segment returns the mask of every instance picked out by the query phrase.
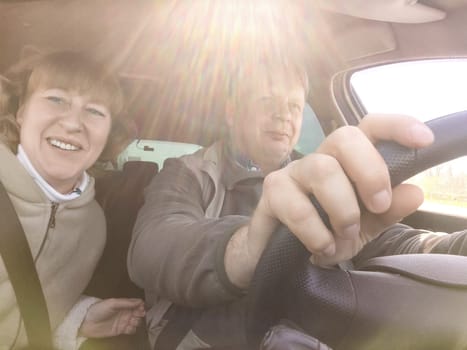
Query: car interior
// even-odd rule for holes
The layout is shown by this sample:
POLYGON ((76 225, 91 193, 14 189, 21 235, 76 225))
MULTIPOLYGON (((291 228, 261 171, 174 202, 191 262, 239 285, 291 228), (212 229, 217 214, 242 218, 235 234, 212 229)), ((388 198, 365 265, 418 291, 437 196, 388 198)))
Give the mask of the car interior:
MULTIPOLYGON (((112 167, 96 180, 96 198, 105 211, 108 229, 108 241, 102 258, 87 292, 98 297, 144 296, 141 290, 130 281, 126 266, 126 255, 136 215, 144 200, 144 188, 163 167, 165 159, 192 153, 225 134, 223 115, 228 86, 228 61, 247 54, 257 45, 271 45, 271 40, 280 50, 293 50, 306 62, 310 85, 302 132, 297 150, 305 154, 313 152, 326 135, 343 125, 356 125, 371 110, 358 90, 354 73, 398 63, 438 60, 467 62, 467 0, 327 0, 251 1, 203 0, 0 0, 0 74, 22 58, 38 53, 64 49, 80 51, 105 62, 119 73, 128 104, 126 114, 134 123, 134 139, 122 152, 112 167)), ((419 210, 402 221, 410 226, 452 233, 467 228, 467 158, 461 158, 460 165, 448 171, 457 181, 458 196, 448 201, 455 202, 456 210, 419 210)), ((415 89, 405 91, 405 99, 410 101, 419 92, 425 100, 449 101, 447 95, 460 93, 452 82, 452 86, 437 86, 440 92, 433 96, 427 96, 415 89)), ((422 85, 436 85, 435 71, 429 70, 417 78, 422 85)), ((378 96, 389 104, 396 103, 395 93, 380 92, 378 96)), ((448 179, 446 170, 439 170, 443 183, 448 179)), ((395 90, 403 90, 405 82, 399 79, 395 90)), ((464 107, 453 112, 467 111, 467 98, 464 107)), ((380 85, 372 85, 376 95, 380 85)), ((379 110, 383 113, 395 113, 391 110, 379 110)), ((441 112, 437 117, 450 113, 441 112)))

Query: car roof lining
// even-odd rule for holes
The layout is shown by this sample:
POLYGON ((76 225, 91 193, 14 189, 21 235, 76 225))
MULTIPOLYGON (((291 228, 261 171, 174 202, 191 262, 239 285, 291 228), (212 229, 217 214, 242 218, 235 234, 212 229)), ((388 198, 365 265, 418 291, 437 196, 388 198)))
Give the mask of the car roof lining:
POLYGON ((385 0, 374 0, 370 1, 364 0, 318 0, 319 7, 326 10, 351 16, 357 18, 363 18, 372 20, 399 23, 421 23, 437 21, 445 18, 446 12, 436 8, 425 5, 414 0, 415 1, 385 0))
MULTIPOLYGON (((204 145, 208 144, 223 132, 224 97, 221 82, 212 75, 222 75, 221 68, 207 63, 204 68, 190 66, 190 59, 199 54, 200 47, 195 40, 189 44, 182 42, 183 50, 178 51, 172 44, 181 38, 172 35, 181 27, 180 23, 167 23, 165 19, 172 8, 162 6, 168 1, 138 0, 47 0, 14 2, 0 0, 0 32, 14 35, 0 35, 0 48, 6 48, 0 58, 0 72, 19 59, 24 47, 30 45, 40 50, 59 49, 82 50, 118 68, 130 99, 129 113, 139 127, 138 137, 194 143, 204 145), (199 85, 203 78, 206 84, 195 93, 191 87, 199 85), (173 57, 177 57, 177 65, 172 64, 173 57), (205 70, 206 66, 217 70, 205 70)), ((320 94, 328 93, 320 86, 320 82, 329 82, 336 73, 346 71, 353 68, 405 59, 434 57, 438 55, 467 56, 467 47, 462 47, 458 42, 467 42, 467 32, 464 24, 467 8, 467 0, 420 0, 419 3, 445 11, 447 15, 444 20, 420 24, 391 23, 347 16, 343 14, 319 9, 312 0, 294 0, 303 8, 310 23, 308 48, 313 46, 313 54, 308 61, 311 80, 311 103, 320 118, 324 119, 323 128, 327 133, 337 125, 331 121, 337 115, 332 106, 321 105, 315 109, 314 101, 329 101, 320 94)))
MULTIPOLYGON (((0 71, 16 60, 24 44, 32 45, 46 50, 68 48, 82 50, 99 55, 101 59, 109 60, 124 73, 153 78, 157 78, 158 68, 149 57, 156 56, 159 63, 164 64, 162 55, 156 55, 159 51, 168 49, 166 41, 171 39, 165 34, 159 37, 153 33, 161 32, 161 26, 156 23, 163 23, 164 11, 163 1, 89 0, 50 0, 13 2, 2 0, 0 4, 0 31, 5 33, 4 27, 15 32, 15 38, 9 38, 5 35, 0 38, 0 47, 12 47, 0 62, 0 71), (131 52, 139 52, 139 55, 132 55, 131 52), (96 46, 100 50, 92 50, 96 46), (86 25, 83 29, 84 18, 86 25), (67 14, 65 19, 63 13, 67 14)), ((326 21, 330 35, 335 34, 343 35, 338 44, 339 52, 345 62, 356 58, 373 56, 393 50, 398 46, 391 38, 393 30, 398 32, 398 26, 379 21, 375 21, 319 10, 325 4, 339 4, 342 13, 352 7, 336 0, 322 0, 309 7, 314 11, 319 12, 326 21), (376 34, 385 36, 382 41, 376 40, 376 34)), ((417 6, 429 6, 445 10, 448 16, 444 21, 446 25, 465 1, 457 0, 439 0, 435 1, 418 1, 417 6)), ((391 0, 345 0, 346 4, 353 3, 359 12, 375 7, 367 4, 385 2, 405 4, 409 1, 391 0)), ((412 8, 416 5, 398 5, 401 13, 406 13, 408 8, 412 8)), ((399 36, 396 43, 407 43, 410 47, 410 39, 399 36)), ((428 30, 434 22, 422 27, 428 30)), ((311 2, 306 0, 302 3, 311 2)))

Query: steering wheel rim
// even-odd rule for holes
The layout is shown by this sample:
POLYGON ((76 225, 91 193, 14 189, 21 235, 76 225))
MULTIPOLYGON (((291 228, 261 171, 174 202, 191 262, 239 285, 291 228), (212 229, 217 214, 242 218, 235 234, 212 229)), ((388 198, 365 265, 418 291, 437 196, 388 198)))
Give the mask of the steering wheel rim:
MULTIPOLYGON (((280 226, 273 234, 258 264, 248 292, 248 312, 246 324, 247 338, 251 349, 257 349, 266 331, 281 319, 288 317, 287 300, 291 290, 284 287, 284 281, 288 280, 291 275, 310 273, 310 269, 322 269, 309 263, 309 253, 297 238, 284 226, 280 226)), ((442 163, 462 156, 467 155, 467 111, 462 111, 432 120, 426 123, 431 129, 435 136, 435 141, 428 147, 418 150, 410 149, 392 142, 381 142, 376 146, 388 165, 391 181, 393 187, 422 171, 442 163)), ((338 270, 334 274, 328 270, 323 282, 323 293, 332 292, 328 283, 331 277, 336 288, 347 282, 342 279, 342 271, 338 270)), ((295 279, 297 285, 287 287, 294 287, 303 295, 307 296, 309 286, 303 283, 303 279, 295 279)), ((324 222, 330 227, 328 217, 313 196, 311 200, 316 207, 324 222)), ((309 295, 310 299, 316 297, 315 290, 313 296, 309 295)), ((332 310, 322 310, 321 311, 332 312, 332 310)), ((337 333, 344 330, 336 329, 337 333)))

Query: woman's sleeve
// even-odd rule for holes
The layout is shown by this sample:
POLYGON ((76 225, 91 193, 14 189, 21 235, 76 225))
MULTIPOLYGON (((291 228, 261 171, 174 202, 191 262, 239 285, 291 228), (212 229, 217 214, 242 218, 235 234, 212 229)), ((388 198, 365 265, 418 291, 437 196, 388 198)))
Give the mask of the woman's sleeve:
POLYGON ((67 314, 64 320, 54 332, 54 347, 61 350, 77 350, 87 338, 78 336, 78 331, 86 315, 89 308, 101 299, 98 298, 82 295, 78 301, 67 314))

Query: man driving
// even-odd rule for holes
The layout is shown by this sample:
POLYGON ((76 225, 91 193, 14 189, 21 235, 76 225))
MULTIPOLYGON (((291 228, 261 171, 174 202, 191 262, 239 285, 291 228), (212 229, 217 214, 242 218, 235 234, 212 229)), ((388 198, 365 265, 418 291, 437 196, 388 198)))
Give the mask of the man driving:
POLYGON ((146 189, 145 202, 136 221, 128 258, 129 273, 134 282, 144 289, 150 308, 146 316, 152 344, 158 344, 170 324, 181 318, 193 320, 182 328, 179 349, 211 348, 242 349, 245 341, 243 333, 244 307, 243 300, 259 259, 271 234, 282 222, 303 243, 313 256, 313 262, 322 265, 332 265, 354 257, 367 243, 380 236, 372 245, 371 251, 363 249, 363 256, 430 251, 443 236, 415 230, 395 223, 417 209, 423 200, 422 191, 414 185, 403 184, 391 189, 387 166, 373 145, 377 140, 392 140, 408 147, 417 148, 429 145, 433 140, 433 134, 424 124, 412 117, 397 115, 367 115, 358 127, 350 126, 339 128, 329 135, 314 153, 303 156, 293 150, 300 134, 303 110, 308 93, 308 78, 303 66, 292 59, 268 55, 252 59, 237 66, 230 77, 229 96, 225 109, 225 119, 228 132, 222 139, 194 154, 167 160, 162 170, 146 189), (333 231, 328 229, 309 200, 309 194, 313 194, 329 216, 333 231), (197 309, 195 318, 186 315, 186 307, 197 309), (391 226, 391 235, 379 235, 391 226), (408 244, 406 238, 413 239, 412 244, 408 244))

